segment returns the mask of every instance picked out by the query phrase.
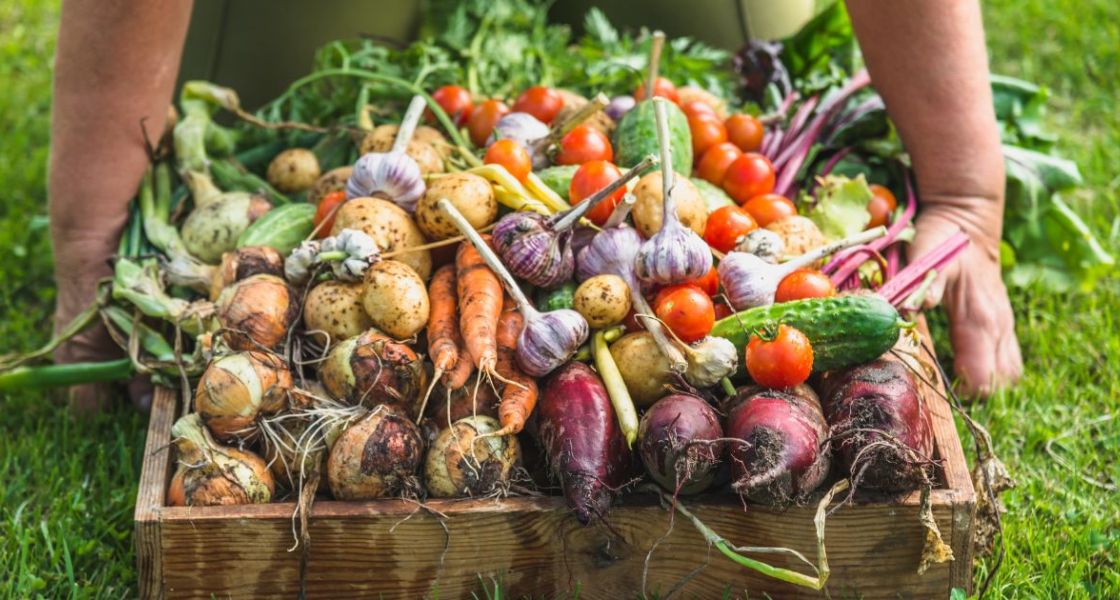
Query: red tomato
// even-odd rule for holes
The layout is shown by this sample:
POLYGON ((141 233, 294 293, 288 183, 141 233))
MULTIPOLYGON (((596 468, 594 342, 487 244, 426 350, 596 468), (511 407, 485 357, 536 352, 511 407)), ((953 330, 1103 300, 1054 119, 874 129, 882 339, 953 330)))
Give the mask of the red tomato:
POLYGON ((722 122, 713 115, 698 115, 688 117, 688 122, 694 154, 700 155, 709 148, 716 145, 727 141, 727 132, 722 122))
POLYGON ((753 217, 760 227, 765 227, 771 223, 788 216, 797 215, 796 207, 791 200, 780 195, 767 193, 762 195, 756 196, 747 201, 742 207, 746 211, 753 217))
POLYGON ((701 100, 692 100, 682 104, 681 109, 687 117, 692 117, 698 115, 707 115, 715 117, 717 116, 715 111, 711 105, 701 100))
POLYGON ((729 316, 733 314, 733 310, 731 309, 729 305, 724 302, 720 302, 715 304, 714 310, 715 314, 715 319, 718 321, 729 316))
POLYGON ((726 173, 722 182, 722 187, 736 201, 741 204, 756 196, 769 193, 773 190, 775 183, 775 171, 769 160, 765 156, 753 152, 749 152, 742 155, 728 166, 726 173))
POLYGON ((890 189, 878 184, 870 184, 870 188, 873 194, 872 198, 869 202, 867 208, 871 216, 867 229, 887 225, 891 216, 897 208, 897 202, 896 198, 890 189))
POLYGON ((518 97, 513 106, 513 112, 526 112, 546 124, 550 124, 564 107, 563 97, 555 90, 542 86, 534 86, 527 89, 518 97))
POLYGON ((327 193, 322 197, 317 207, 316 212, 313 218, 313 223, 318 232, 316 238, 323 238, 329 236, 335 220, 335 216, 337 212, 336 208, 346 201, 346 193, 342 190, 327 193))
MULTIPOLYGON (((449 115, 456 125, 461 126, 466 123, 472 111, 472 101, 469 93, 465 88, 455 85, 446 85, 439 88, 432 93, 432 99, 449 115)), ((429 109, 426 113, 430 120, 435 118, 429 109)))
POLYGON ((761 122, 753 116, 748 114, 736 114, 729 117, 725 123, 729 140, 745 152, 756 152, 761 148, 765 131, 761 122))
POLYGON ((776 289, 775 302, 786 302, 808 298, 822 298, 836 295, 836 290, 829 277, 818 270, 808 269, 799 269, 783 278, 776 289))
POLYGON ((710 296, 714 296, 718 293, 719 283, 718 272, 714 265, 707 274, 697 279, 693 280, 688 283, 696 286, 710 296))
POLYGON ((498 164, 506 168, 512 176, 519 180, 524 180, 531 171, 532 165, 529 153, 522 145, 511 139, 499 139, 489 146, 484 156, 484 163, 491 164, 498 164))
POLYGON ((772 339, 764 339, 757 334, 752 335, 745 352, 745 362, 748 373, 757 384, 772 388, 786 388, 795 386, 805 382, 811 374, 813 362, 813 351, 809 340, 801 331, 782 323, 772 339))
MULTIPOLYGON (((622 176, 622 172, 612 163, 602 160, 594 160, 582 164, 573 175, 569 189, 569 200, 573 206, 577 204, 622 176)), ((608 219, 623 196, 626 190, 624 185, 610 196, 606 198, 588 212, 586 217, 596 224, 601 225, 608 219)))
POLYGON ((595 160, 611 161, 613 157, 613 150, 609 139, 598 130, 587 125, 579 125, 574 128, 561 139, 555 162, 561 165, 581 164, 595 160))
POLYGON ((705 337, 713 327, 715 319, 714 306, 710 297, 697 286, 688 284, 667 287, 658 294, 654 308, 655 313, 676 336, 686 343, 691 343, 705 337))
MULTIPOLYGON (((674 103, 679 103, 679 96, 675 85, 670 81, 663 77, 658 77, 654 83, 653 95, 663 97, 674 103)), ((646 88, 645 81, 635 91, 633 95, 636 101, 640 101, 645 98, 646 88)))
POLYGON ((699 177, 717 186, 721 186, 729 165, 742 155, 742 151, 736 146, 728 141, 709 147, 700 157, 696 169, 699 177))
POLYGON ((504 115, 510 113, 510 108, 503 102, 491 99, 483 102, 472 109, 467 125, 470 138, 474 146, 483 147, 491 134, 495 125, 504 115))
POLYGON ((726 253, 731 251, 740 237, 758 228, 758 224, 749 212, 738 206, 723 206, 709 214, 704 233, 704 239, 711 247, 721 252, 726 253))

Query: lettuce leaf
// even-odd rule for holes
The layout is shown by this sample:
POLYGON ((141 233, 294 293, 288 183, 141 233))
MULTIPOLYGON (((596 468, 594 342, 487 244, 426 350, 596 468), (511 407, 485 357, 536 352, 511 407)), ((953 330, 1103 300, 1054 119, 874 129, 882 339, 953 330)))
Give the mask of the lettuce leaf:
POLYGON ((814 192, 815 200, 812 206, 806 214, 829 240, 838 240, 863 231, 870 220, 870 215, 867 206, 872 197, 872 193, 864 176, 861 174, 854 178, 835 175, 830 175, 820 179, 820 184, 814 192))

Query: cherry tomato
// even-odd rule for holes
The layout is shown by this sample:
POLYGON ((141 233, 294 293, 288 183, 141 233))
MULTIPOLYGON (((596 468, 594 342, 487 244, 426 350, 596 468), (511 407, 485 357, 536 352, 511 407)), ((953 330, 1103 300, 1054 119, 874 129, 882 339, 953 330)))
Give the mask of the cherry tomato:
POLYGON ((696 168, 698 176, 716 186, 721 186, 725 175, 730 164, 740 157, 742 153, 737 146, 729 142, 724 142, 710 147, 701 155, 696 168))
POLYGON ((742 207, 746 212, 750 213, 760 227, 765 227, 771 223, 788 216, 797 215, 796 207, 791 200, 780 195, 767 193, 762 195, 756 196, 747 201, 742 207))
POLYGON ((659 293, 655 301, 654 312, 676 336, 686 343, 691 343, 705 337, 713 327, 715 319, 714 306, 710 297, 698 287, 690 284, 683 284, 666 288, 659 293))
POLYGON ((715 319, 718 321, 729 316, 733 314, 733 310, 731 309, 729 305, 724 302, 719 302, 715 304, 714 310, 715 314, 715 319))
POLYGON ((718 293, 719 283, 718 272, 714 265, 707 274, 687 283, 697 286, 709 296, 714 296, 718 293))
POLYGON ((736 114, 729 117, 725 123, 729 140, 744 152, 756 152, 761 148, 765 131, 761 122, 753 116, 748 114, 736 114))
POLYGON ((504 115, 510 113, 510 108, 503 102, 491 99, 483 102, 472 109, 467 125, 470 138, 473 144, 480 147, 484 145, 492 133, 495 125, 504 115))
POLYGON ((769 160, 765 156, 753 152, 749 152, 742 155, 728 166, 726 173, 722 182, 722 187, 736 201, 741 204, 756 196, 769 193, 773 190, 775 182, 775 171, 769 160))
POLYGON ((727 141, 727 132, 722 122, 713 115, 702 115, 688 116, 688 122, 694 154, 700 155, 709 148, 716 145, 727 141))
POLYGON ((313 224, 318 232, 316 238, 323 238, 329 236, 335 220, 336 208, 346 201, 346 193, 342 190, 338 190, 327 194, 322 197, 317 207, 313 220, 313 224))
MULTIPOLYGON (((654 83, 653 95, 666 98, 674 103, 679 103, 679 96, 675 85, 670 81, 663 77, 658 77, 654 83)), ((646 90, 645 81, 635 90, 633 95, 636 101, 640 101, 645 98, 646 90)))
POLYGON ((775 302, 786 302, 808 298, 822 298, 836 295, 836 289, 829 277, 818 270, 810 269, 800 269, 791 273, 782 279, 777 288, 775 296, 775 302))
MULTIPOLYGON (((432 93, 432 99, 449 115, 456 125, 463 126, 467 121, 472 111, 473 104, 469 93, 465 88, 455 85, 446 85, 439 88, 432 93)), ((426 112, 429 120, 435 120, 430 110, 426 112)))
POLYGON ((532 165, 529 153, 523 146, 511 139, 499 139, 489 146, 484 156, 484 164, 498 164, 504 167, 518 180, 524 180, 531 171, 532 165))
MULTIPOLYGON (((602 160, 594 160, 582 164, 576 171, 572 178, 569 189, 569 200, 573 206, 577 204, 622 176, 622 172, 612 163, 602 160)), ((601 225, 608 219, 625 193, 625 185, 613 194, 603 200, 588 212, 586 217, 596 224, 601 225)))
POLYGON ((739 206, 722 206, 709 214, 704 233, 704 239, 711 247, 721 252, 726 253, 731 251, 740 237, 758 228, 758 224, 751 214, 739 206))
POLYGON ((772 339, 765 339, 757 334, 752 335, 745 352, 745 363, 749 374, 756 383, 771 388, 786 388, 795 386, 805 382, 811 373, 813 362, 813 352, 809 339, 800 331, 786 324, 781 324, 772 339))
POLYGON ((715 111, 710 104, 707 103, 702 100, 692 100, 681 104, 681 109, 687 117, 692 117, 698 115, 708 115, 718 118, 715 111))
POLYGON ((871 216, 867 229, 887 225, 891 216, 897 208, 897 202, 896 198, 890 189, 878 184, 870 184, 870 188, 873 194, 872 198, 869 202, 867 208, 871 216))
POLYGON ((525 90, 517 99, 512 107, 514 112, 526 112, 546 124, 550 124, 564 107, 563 97, 555 90, 542 86, 534 86, 525 90))
POLYGON ((598 130, 587 125, 579 125, 564 135, 560 142, 555 162, 561 165, 567 165, 582 164, 594 160, 612 161, 613 157, 613 150, 609 139, 598 130))

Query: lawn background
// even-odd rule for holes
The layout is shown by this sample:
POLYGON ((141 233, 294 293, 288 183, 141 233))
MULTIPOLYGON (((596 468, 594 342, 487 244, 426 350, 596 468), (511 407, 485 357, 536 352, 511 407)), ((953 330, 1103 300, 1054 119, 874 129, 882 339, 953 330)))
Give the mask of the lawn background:
MULTIPOLYGON (((989 428, 1020 486, 1007 495, 1008 556, 992 590, 1000 597, 1120 597, 1120 494, 1099 484, 1120 485, 1120 419, 1110 418, 1120 410, 1120 333, 1113 311, 1120 311, 1120 278, 1111 275, 1091 294, 1054 294, 1032 289, 1012 291, 1027 372, 1020 386, 972 410, 989 428), (1048 454, 1047 442, 1064 433, 1071 433, 1053 445, 1061 461, 1048 454)), ((71 421, 58 396, 31 393, 0 396, 0 597, 134 597, 136 592, 131 520, 146 419, 124 406, 89 420, 71 421)), ((1060 135, 1059 151, 1080 163, 1087 185, 1071 199, 1112 253, 1120 253, 1120 219, 1116 208, 1120 183, 1120 110, 1115 106, 1120 90, 1120 4, 1112 0, 995 0, 983 3, 994 71, 1042 83, 1053 92, 1050 126, 1060 135)), ((49 139, 50 72, 58 20, 58 3, 39 0, 4 0, 0 12, 0 353, 35 346, 47 338, 54 295, 45 210, 45 172, 49 139)))

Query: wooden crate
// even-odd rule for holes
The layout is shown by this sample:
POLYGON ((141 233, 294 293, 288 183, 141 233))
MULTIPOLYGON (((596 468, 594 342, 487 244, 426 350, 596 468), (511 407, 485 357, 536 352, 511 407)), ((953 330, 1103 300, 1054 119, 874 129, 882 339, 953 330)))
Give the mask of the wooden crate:
MULTIPOLYGON (((548 597, 635 598, 641 590, 644 565, 649 548, 666 533, 669 514, 650 497, 633 496, 611 510, 612 533, 600 527, 580 527, 559 498, 510 498, 502 500, 430 500, 427 506, 447 516, 442 520, 405 501, 316 502, 311 516, 311 545, 304 581, 308 598, 440 598, 485 597, 482 584, 496 578, 511 597, 548 597)), ((167 447, 176 413, 176 394, 161 389, 153 403, 135 516, 137 558, 141 593, 146 598, 296 598, 300 589, 300 551, 288 551, 293 544, 292 504, 191 508, 165 506, 165 492, 172 466, 167 447)), ((920 577, 916 571, 925 535, 918 521, 918 493, 900 500, 860 503, 842 508, 827 520, 826 541, 831 574, 828 590, 833 598, 946 598, 953 587, 971 588, 970 540, 975 506, 974 490, 948 404, 930 392, 937 452, 944 465, 941 486, 931 493, 934 517, 957 559, 932 567, 920 577)), ((664 594, 691 575, 679 598, 743 597, 818 598, 826 595, 773 580, 737 565, 710 548, 690 524, 678 519, 670 535, 660 543, 648 563, 647 592, 664 594)), ((783 511, 743 506, 731 497, 690 500, 688 505, 707 524, 736 544, 793 547, 812 559, 816 555, 812 508, 792 508, 783 511)), ((798 565, 771 556, 772 563, 795 569, 798 565)))

